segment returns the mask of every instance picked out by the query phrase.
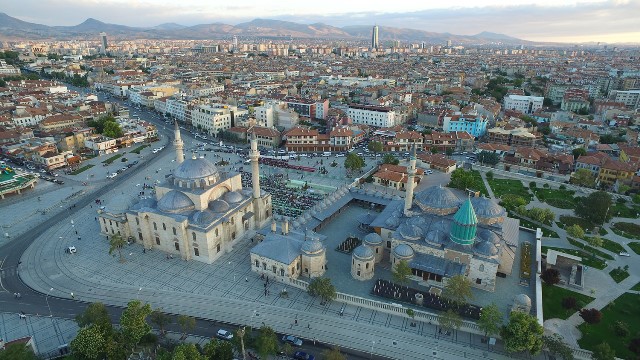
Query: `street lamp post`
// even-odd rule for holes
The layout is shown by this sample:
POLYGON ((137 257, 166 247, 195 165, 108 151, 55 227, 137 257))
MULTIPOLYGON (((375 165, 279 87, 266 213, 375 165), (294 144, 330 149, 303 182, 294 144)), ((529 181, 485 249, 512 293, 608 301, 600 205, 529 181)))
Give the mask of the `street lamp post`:
POLYGON ((50 313, 50 317, 52 317, 52 312, 50 306, 48 302, 48 296, 51 294, 49 293, 55 289, 51 288, 50 289, 47 293, 45 299, 48 309, 50 313))
POLYGON ((372 359, 373 353, 373 349, 376 342, 374 341, 376 340, 372 340, 372 343, 370 353, 370 359, 372 359))

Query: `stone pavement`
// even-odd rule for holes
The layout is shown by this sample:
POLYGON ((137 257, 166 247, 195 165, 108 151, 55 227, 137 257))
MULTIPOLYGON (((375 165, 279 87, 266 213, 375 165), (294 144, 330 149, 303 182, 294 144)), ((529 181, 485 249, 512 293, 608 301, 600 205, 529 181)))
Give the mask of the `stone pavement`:
POLYGON ((24 318, 20 318, 18 314, 14 313, 0 313, 0 338, 6 341, 11 341, 28 336, 33 336, 37 352, 41 355, 56 354, 60 346, 70 343, 75 336, 78 330, 77 324, 72 320, 33 314, 29 314, 24 318))

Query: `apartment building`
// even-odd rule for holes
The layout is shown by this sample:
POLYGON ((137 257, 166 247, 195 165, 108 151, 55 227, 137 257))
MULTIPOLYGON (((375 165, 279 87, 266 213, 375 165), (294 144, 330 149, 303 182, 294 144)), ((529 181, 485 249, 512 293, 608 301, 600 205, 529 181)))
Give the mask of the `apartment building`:
POLYGON ((635 90, 621 91, 615 91, 615 102, 624 103, 626 107, 633 109, 640 108, 640 89, 633 89, 635 90))
POLYGON ((448 115, 443 117, 443 130, 447 133, 452 132, 463 131, 468 133, 475 137, 481 137, 487 132, 488 121, 487 117, 476 113, 464 114, 460 112, 455 112, 454 114, 448 115))
POLYGON ((504 110, 513 110, 518 111, 525 114, 531 114, 542 108, 544 99, 543 97, 530 96, 516 95, 508 95, 504 97, 504 110))
POLYGON ((588 110, 590 106, 589 97, 589 91, 581 89, 569 89, 565 91, 561 104, 561 110, 568 111, 577 112, 583 109, 588 110))
POLYGON ((391 127, 396 125, 396 115, 395 111, 388 107, 352 104, 348 106, 347 115, 355 124, 361 124, 378 127, 391 127))
POLYGON ((487 140, 489 143, 513 146, 521 146, 534 147, 537 141, 537 137, 529 131, 529 129, 523 127, 513 128, 496 127, 488 130, 487 133, 487 140))

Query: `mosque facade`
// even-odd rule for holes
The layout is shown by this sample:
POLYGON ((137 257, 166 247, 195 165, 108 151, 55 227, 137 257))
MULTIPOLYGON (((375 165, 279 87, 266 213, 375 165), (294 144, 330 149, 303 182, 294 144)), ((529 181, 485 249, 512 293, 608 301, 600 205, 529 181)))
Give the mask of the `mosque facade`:
POLYGON ((99 210, 98 218, 102 235, 109 236, 117 233, 132 241, 141 242, 146 250, 156 249, 186 260, 194 260, 212 264, 222 253, 230 250, 234 244, 250 230, 256 230, 267 224, 272 217, 272 208, 271 195, 260 189, 258 160, 259 154, 255 137, 252 138, 250 155, 253 181, 252 188, 243 188, 240 173, 221 171, 206 158, 193 156, 185 159, 179 129, 176 122, 174 144, 178 165, 162 184, 156 185, 154 197, 139 199, 124 195, 108 200, 104 209, 99 210))

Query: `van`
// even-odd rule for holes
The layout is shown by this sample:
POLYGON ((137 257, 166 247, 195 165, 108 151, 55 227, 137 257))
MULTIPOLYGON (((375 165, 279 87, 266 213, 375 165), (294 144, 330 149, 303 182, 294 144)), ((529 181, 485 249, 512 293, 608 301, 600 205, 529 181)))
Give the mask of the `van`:
POLYGON ((326 157, 330 157, 331 156, 331 152, 324 152, 323 151, 322 156, 326 157))

